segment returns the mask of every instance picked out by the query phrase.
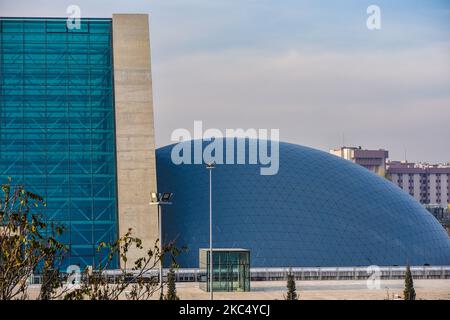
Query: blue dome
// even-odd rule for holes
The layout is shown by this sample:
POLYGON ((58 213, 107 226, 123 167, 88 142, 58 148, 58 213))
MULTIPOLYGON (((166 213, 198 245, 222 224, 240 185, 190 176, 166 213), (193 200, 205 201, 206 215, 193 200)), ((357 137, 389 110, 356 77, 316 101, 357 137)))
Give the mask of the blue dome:
MULTIPOLYGON (((450 265, 450 238, 437 220, 414 199, 392 183, 355 164, 324 152, 294 144, 279 143, 279 170, 277 175, 260 175, 260 165, 218 164, 213 171, 213 247, 251 249, 251 267, 349 266, 388 265, 450 265)), ((198 249, 209 247, 209 175, 204 165, 172 164, 171 151, 174 145, 157 149, 157 179, 159 192, 169 191, 174 193, 173 205, 163 207, 163 241, 176 239, 178 246, 186 246, 189 250, 177 259, 182 268, 198 267, 198 249)))

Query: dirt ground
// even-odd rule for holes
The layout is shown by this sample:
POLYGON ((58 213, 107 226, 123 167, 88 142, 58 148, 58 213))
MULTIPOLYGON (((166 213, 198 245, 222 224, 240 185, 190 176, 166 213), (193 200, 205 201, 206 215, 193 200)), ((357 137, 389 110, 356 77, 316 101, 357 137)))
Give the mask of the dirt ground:
MULTIPOLYGON (((322 280, 318 281, 296 281, 297 291, 301 300, 372 300, 397 299, 401 298, 404 285, 404 280, 381 280, 379 288, 373 289, 368 288, 366 281, 362 280, 322 280)), ((254 300, 265 299, 269 300, 282 299, 286 291, 286 282, 282 281, 255 281, 251 283, 251 292, 216 292, 213 297, 218 300, 254 300)), ((450 279, 444 280, 415 280, 414 283, 417 299, 434 300, 441 299, 450 300, 450 279)), ((199 287, 199 283, 191 282, 182 282, 177 284, 177 292, 181 300, 182 299, 205 300, 209 299, 209 293, 202 291, 199 287)), ((39 285, 34 285, 29 288, 30 299, 36 297, 39 291, 39 285)))

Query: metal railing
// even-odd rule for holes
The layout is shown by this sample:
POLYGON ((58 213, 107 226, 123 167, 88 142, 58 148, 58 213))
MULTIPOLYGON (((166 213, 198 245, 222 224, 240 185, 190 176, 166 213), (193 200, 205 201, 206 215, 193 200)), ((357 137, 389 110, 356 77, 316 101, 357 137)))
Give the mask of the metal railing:
MULTIPOLYGON (((289 268, 250 268, 250 275, 251 281, 285 281, 290 271, 293 274, 296 280, 365 280, 373 274, 374 270, 367 267, 299 267, 289 268)), ((411 272, 414 279, 450 279, 450 266, 411 266, 411 272)), ((207 272, 203 269, 193 268, 185 268, 175 270, 175 278, 177 282, 199 282, 204 281, 207 272)), ((406 267, 402 266, 379 267, 375 267, 380 279, 404 279, 406 267)), ((108 270, 104 272, 111 283, 116 283, 119 277, 123 277, 122 271, 118 270, 108 270)), ((29 282, 33 284, 38 284, 42 281, 40 275, 34 275, 29 282)), ((151 270, 143 275, 150 278, 158 276, 158 270, 151 270)), ((128 271, 127 278, 132 279, 136 271, 128 271)), ((165 280, 169 269, 164 269, 163 278, 165 280)))

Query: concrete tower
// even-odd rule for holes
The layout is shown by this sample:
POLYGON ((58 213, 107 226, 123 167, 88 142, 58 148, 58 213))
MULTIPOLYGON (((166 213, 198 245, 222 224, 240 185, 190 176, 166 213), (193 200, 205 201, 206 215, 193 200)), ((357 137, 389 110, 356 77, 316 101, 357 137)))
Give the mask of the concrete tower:
MULTIPOLYGON (((113 14, 113 55, 116 138, 117 170, 118 200, 118 214, 119 236, 124 235, 130 227, 133 235, 143 240, 143 245, 147 249, 153 246, 155 241, 158 237, 157 212, 156 207, 149 205, 150 193, 156 190, 156 174, 152 86, 148 14, 113 14)), ((129 256, 130 265, 142 252, 130 251, 129 256)))

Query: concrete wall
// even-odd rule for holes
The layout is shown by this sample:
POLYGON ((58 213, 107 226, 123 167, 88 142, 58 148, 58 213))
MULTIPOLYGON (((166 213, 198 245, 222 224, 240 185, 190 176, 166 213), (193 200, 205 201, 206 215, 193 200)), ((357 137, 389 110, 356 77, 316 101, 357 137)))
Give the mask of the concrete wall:
POLYGON ((421 184, 420 182, 421 178, 419 174, 414 174, 413 181, 414 179, 414 198, 418 201, 420 202, 421 198, 421 197, 420 193, 422 192, 421 189, 421 184))
POLYGON ((429 183, 428 185, 429 187, 428 191, 430 195, 429 196, 430 204, 437 204, 437 184, 436 179, 437 181, 437 176, 434 174, 430 174, 428 178, 430 182, 429 183))
MULTIPOLYGON (((130 227, 133 235, 143 240, 144 249, 153 246, 158 237, 157 208, 149 205, 150 191, 156 191, 156 176, 154 130, 150 50, 148 15, 142 14, 113 14, 113 21, 114 85, 115 99, 116 133, 117 167, 119 235, 123 236, 130 227)), ((145 252, 133 250, 129 254, 129 263, 131 263, 145 252)))
POLYGON ((441 175, 441 195, 442 203, 445 204, 450 204, 450 200, 449 185, 450 180, 448 176, 449 175, 441 175))

